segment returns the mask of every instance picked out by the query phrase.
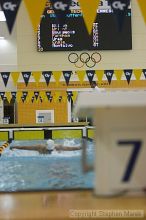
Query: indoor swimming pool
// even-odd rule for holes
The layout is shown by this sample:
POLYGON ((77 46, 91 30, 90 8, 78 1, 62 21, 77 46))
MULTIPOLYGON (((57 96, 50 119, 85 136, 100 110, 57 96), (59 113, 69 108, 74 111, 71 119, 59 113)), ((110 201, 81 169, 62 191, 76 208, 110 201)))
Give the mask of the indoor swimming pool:
MULTIPOLYGON (((1 174, 0 183, 0 192, 17 191, 24 191, 43 190, 78 189, 88 189, 93 187, 93 180, 94 176, 92 171, 86 174, 82 173, 81 162, 81 150, 76 151, 60 152, 60 153, 55 151, 51 154, 46 155, 42 155, 35 151, 19 150, 17 149, 11 150, 8 146, 5 150, 0 158, 0 176, 1 174)), ((62 144, 65 146, 81 146, 81 139, 67 139, 63 140, 59 139, 54 141, 57 144, 62 144)), ((41 144, 46 141, 39 140, 41 141, 15 141, 10 145, 21 146, 28 146, 41 144)), ((94 146, 93 142, 88 141, 88 146, 87 150, 88 156, 88 162, 93 164, 94 146)), ((1 145, 5 142, 0 142, 1 145)))

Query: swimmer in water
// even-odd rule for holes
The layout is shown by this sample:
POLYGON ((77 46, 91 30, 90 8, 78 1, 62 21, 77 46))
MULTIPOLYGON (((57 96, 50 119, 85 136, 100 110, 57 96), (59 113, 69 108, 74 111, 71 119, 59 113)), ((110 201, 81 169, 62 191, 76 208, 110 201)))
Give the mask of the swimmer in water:
POLYGON ((64 151, 71 151, 80 150, 83 148, 80 146, 74 146, 72 147, 68 146, 64 146, 60 144, 55 144, 55 143, 52 139, 48 139, 45 145, 41 145, 40 143, 40 145, 32 146, 10 146, 10 149, 13 150, 13 149, 26 150, 38 151, 41 154, 51 154, 53 150, 54 151, 55 150, 59 152, 64 151))

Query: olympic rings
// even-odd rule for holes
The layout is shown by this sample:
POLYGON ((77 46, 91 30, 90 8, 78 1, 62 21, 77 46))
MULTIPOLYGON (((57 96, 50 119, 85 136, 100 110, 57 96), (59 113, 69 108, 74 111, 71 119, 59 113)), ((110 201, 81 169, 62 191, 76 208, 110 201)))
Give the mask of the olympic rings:
POLYGON ((68 56, 68 58, 69 62, 74 64, 76 66, 74 67, 80 68, 84 66, 84 64, 89 68, 93 68, 95 65, 101 61, 101 57, 100 53, 96 52, 95 52, 90 55, 88 54, 90 53, 84 52, 79 55, 77 53, 73 52, 74 53, 70 53, 68 56))

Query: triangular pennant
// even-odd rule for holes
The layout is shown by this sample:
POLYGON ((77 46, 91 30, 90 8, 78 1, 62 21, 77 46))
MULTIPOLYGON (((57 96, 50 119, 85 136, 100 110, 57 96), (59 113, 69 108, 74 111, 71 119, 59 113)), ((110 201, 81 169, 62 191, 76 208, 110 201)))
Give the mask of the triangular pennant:
POLYGON ((32 23, 33 27, 35 32, 37 32, 38 25, 40 24, 41 15, 43 14, 47 0, 24 0, 26 7, 32 23))
POLYGON ((5 92, 0 92, 0 96, 2 100, 4 100, 5 94, 5 92))
POLYGON ((21 1, 22 0, 0 0, 0 4, 2 9, 4 13, 6 18, 6 22, 8 27, 9 33, 11 33, 15 22, 16 17, 21 1))
POLYGON ((124 70, 124 73, 128 83, 129 85, 130 82, 133 70, 131 69, 126 69, 128 70, 124 70))
POLYGON ((76 71, 76 73, 78 76, 80 83, 83 83, 85 77, 85 73, 87 72, 84 71, 76 71))
POLYGON ((37 100, 39 96, 39 92, 37 91, 35 91, 34 94, 36 100, 37 100))
POLYGON ((114 71, 112 70, 105 70, 105 74, 107 78, 109 84, 111 84, 111 82, 113 75, 114 71))
POLYGON ((140 78, 142 74, 142 69, 134 69, 133 72, 135 76, 136 80, 140 80, 140 78))
POLYGON ((43 100, 41 96, 39 97, 41 104, 43 101, 43 100))
POLYGON ((32 74, 34 78, 36 83, 38 84, 40 81, 40 80, 42 73, 40 72, 33 72, 32 74))
POLYGON ((52 102, 53 98, 53 96, 50 96, 49 99, 50 102, 52 102))
POLYGON ((27 87, 27 85, 28 85, 31 74, 31 72, 22 72, 22 74, 24 81, 27 87))
POLYGON ((72 91, 67 91, 67 98, 70 103, 72 97, 73 96, 72 91))
POLYGON ((28 92, 27 91, 23 91, 22 94, 23 99, 24 97, 24 101, 25 101, 28 94, 28 92))
POLYGON ((11 76, 13 80, 14 85, 16 86, 19 78, 20 72, 11 72, 11 76))
POLYGON ((140 8, 145 22, 146 22, 146 1, 144 0, 137 0, 140 8))
POLYGON ((75 103, 78 95, 78 92, 76 91, 71 92, 73 93, 72 99, 73 101, 73 103, 75 103))
POLYGON ((9 79, 10 73, 11 72, 2 72, 1 74, 5 87, 6 87, 9 79))
POLYGON ((90 0, 90 2, 87 0, 78 0, 81 8, 81 12, 82 10, 84 20, 89 34, 91 34, 93 25, 93 21, 94 22, 97 15, 97 11, 99 4, 100 0, 90 0))
POLYGON ((122 77, 123 73, 123 70, 114 70, 114 74, 115 74, 117 80, 120 81, 122 77))
POLYGON ((59 102, 60 104, 62 100, 62 96, 59 96, 59 102))
POLYGON ((54 97, 54 102, 58 102, 59 101, 60 91, 56 91, 54 94, 53 99, 54 97))
POLYGON ((70 78, 72 74, 72 71, 63 71, 63 75, 65 79, 67 87, 69 84, 70 78))
POLYGON ((145 77, 146 80, 146 69, 143 69, 142 71, 145 77))
POLYGON ((12 99, 15 100, 16 100, 16 94, 18 93, 14 92, 11 92, 12 99))
POLYGON ((40 98, 43 100, 41 101, 46 101, 46 96, 45 91, 40 91, 39 96, 40 94, 40 98))
POLYGON ((34 95, 31 99, 31 102, 34 103, 35 96, 34 98, 34 95))
POLYGON ((122 27, 123 27, 124 19, 126 15, 126 13, 130 3, 130 0, 108 0, 115 15, 117 20, 118 24, 119 31, 121 31, 122 27))
POLYGON ((34 94, 34 92, 32 91, 28 91, 27 97, 26 101, 29 103, 31 101, 32 97, 34 94))
POLYGON ((99 83, 101 83, 104 75, 104 70, 96 70, 95 72, 99 83))
POLYGON ((47 86, 49 85, 51 79, 52 73, 51 71, 43 71, 42 74, 44 76, 47 86))
POLYGON ((71 4, 72 0, 59 0, 61 1, 55 0, 50 0, 52 7, 56 15, 58 22, 61 26, 61 28, 63 24, 65 24, 67 16, 67 14, 71 13, 70 12, 69 8, 71 4))
POLYGON ((19 104, 20 101, 22 96, 22 92, 20 90, 19 92, 18 90, 16 99, 19 104))
POLYGON ((62 73, 61 71, 53 71, 53 76, 56 82, 56 85, 58 85, 61 77, 62 73))
POLYGON ((25 101, 25 97, 22 96, 21 99, 24 104, 25 101))
POLYGON ((95 73, 95 71, 93 70, 87 70, 86 73, 87 76, 90 84, 92 83, 95 73))
POLYGON ((6 92, 5 95, 7 99, 7 100, 10 104, 12 98, 11 93, 12 92, 6 92))
POLYGON ((50 100, 51 92, 52 91, 48 91, 47 90, 46 95, 48 99, 49 100, 50 100))

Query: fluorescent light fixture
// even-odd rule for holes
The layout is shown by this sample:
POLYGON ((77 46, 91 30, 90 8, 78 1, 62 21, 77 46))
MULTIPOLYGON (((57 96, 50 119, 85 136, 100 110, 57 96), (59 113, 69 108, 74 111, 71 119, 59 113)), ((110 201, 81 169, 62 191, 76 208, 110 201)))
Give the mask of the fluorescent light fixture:
POLYGON ((0 21, 6 21, 6 19, 3 11, 0 11, 0 21))

